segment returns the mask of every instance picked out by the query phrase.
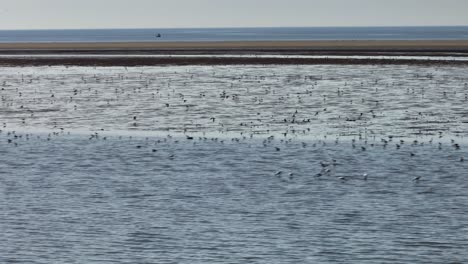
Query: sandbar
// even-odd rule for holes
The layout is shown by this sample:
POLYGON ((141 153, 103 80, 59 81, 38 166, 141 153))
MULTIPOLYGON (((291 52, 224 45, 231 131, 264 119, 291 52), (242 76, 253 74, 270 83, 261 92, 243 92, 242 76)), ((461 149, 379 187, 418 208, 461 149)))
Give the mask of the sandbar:
POLYGON ((405 60, 358 60, 348 59, 260 58, 120 58, 81 58, 77 57, 61 58, 42 57, 38 58, 21 58, 1 57, 3 55, 79 54, 126 55, 158 55, 195 55, 199 54, 210 55, 266 54, 279 55, 355 55, 430 56, 459 56, 468 57, 468 40, 411 40, 405 41, 395 40, 387 41, 375 40, 363 41, 237 41, 215 42, 115 42, 91 43, 87 42, 73 43, 0 43, 0 61, 0 65, 19 66, 60 65, 95 66, 125 66, 176 65, 206 65, 259 64, 449 64, 468 64, 464 62, 430 61, 418 60, 413 61, 405 60))
POLYGON ((345 50, 366 51, 390 51, 394 50, 419 51, 453 51, 468 52, 468 40, 418 40, 402 41, 396 40, 382 41, 378 40, 374 41, 362 41, 357 41, 236 41, 214 42, 105 42, 99 43, 83 42, 71 43, 67 42, 53 43, 0 43, 0 50, 6 51, 25 50, 75 50, 79 51, 88 50, 96 50, 100 51, 111 50, 173 50, 171 49, 179 50, 242 50, 246 49, 257 50, 288 50, 315 51, 332 50, 341 51, 345 50))

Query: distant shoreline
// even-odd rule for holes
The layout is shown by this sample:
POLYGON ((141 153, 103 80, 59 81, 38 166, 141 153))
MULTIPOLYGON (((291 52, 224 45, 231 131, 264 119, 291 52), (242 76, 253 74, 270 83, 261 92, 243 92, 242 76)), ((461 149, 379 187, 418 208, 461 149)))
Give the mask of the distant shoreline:
POLYGON ((208 52, 214 50, 260 50, 275 50, 292 51, 296 50, 309 51, 406 51, 439 51, 468 52, 468 40, 410 40, 406 41, 398 40, 338 40, 336 41, 222 41, 200 42, 162 42, 158 41, 152 42, 62 42, 40 43, 0 43, 0 51, 4 52, 23 51, 43 51, 47 50, 52 51, 118 51, 145 51, 186 50, 196 50, 208 52))
POLYGON ((98 58, 68 57, 54 58, 45 56, 38 58, 27 57, 19 58, 1 57, 1 55, 42 55, 46 54, 75 55, 84 55, 88 54, 99 55, 227 55, 266 55, 342 55, 351 56, 355 55, 376 56, 386 55, 395 56, 437 56, 468 57, 468 40, 452 41, 443 41, 439 40, 431 41, 378 41, 236 41, 214 42, 144 42, 74 43, 0 43, 0 65, 17 66, 64 65, 87 66, 140 66, 163 65, 219 65, 262 64, 421 64, 425 65, 444 64, 468 65, 467 61, 429 61, 421 59, 409 60, 387 59, 363 59, 357 60, 350 58, 342 59, 320 58, 193 58, 186 57, 162 58, 141 57, 137 58, 98 58))

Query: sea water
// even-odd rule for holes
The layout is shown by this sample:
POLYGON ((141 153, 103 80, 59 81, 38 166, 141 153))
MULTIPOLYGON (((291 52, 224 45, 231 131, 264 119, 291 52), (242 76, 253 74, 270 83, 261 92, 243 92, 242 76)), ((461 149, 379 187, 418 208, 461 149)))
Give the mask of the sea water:
POLYGON ((181 28, 169 29, 165 28, 143 29, 87 29, 65 30, 0 30, 0 43, 19 42, 35 43, 40 42, 128 42, 203 41, 286 41, 309 40, 464 40, 468 39, 468 27, 464 26, 452 27, 444 27, 297 27, 275 28, 181 28), (158 33, 162 37, 157 37, 158 33))
POLYGON ((464 263, 468 261, 468 186, 467 181, 468 159, 467 68, 458 66, 355 66, 312 65, 308 66, 200 66, 168 67, 2 67, 0 73, 0 234, 0 262, 5 263, 313 263, 464 263))

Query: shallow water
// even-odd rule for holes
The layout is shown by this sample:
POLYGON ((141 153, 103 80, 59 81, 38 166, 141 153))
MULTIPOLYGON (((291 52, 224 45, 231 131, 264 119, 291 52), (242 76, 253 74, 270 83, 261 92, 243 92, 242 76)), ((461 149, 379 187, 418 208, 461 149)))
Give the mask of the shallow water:
POLYGON ((462 67, 375 66, 244 66, 190 67, 91 68, 85 67, 0 68, 0 115, 4 124, 0 136, 0 262, 41 263, 353 263, 463 263, 468 261, 468 204, 466 122, 467 69, 462 67))
POLYGON ((397 56, 371 55, 367 56, 361 55, 348 55, 350 56, 342 55, 290 55, 258 54, 254 55, 246 54, 216 54, 212 55, 202 54, 173 54, 169 55, 155 54, 31 54, 0 54, 0 58, 80 58, 289 58, 332 59, 351 59, 374 60, 400 60, 423 61, 468 61, 468 57, 464 56, 421 56, 395 55, 397 56))
POLYGON ((263 144, 262 140, 249 139, 214 141, 209 139, 108 137, 89 140, 81 136, 30 136, 28 140, 24 134, 9 144, 6 139, 14 136, 2 135, 0 144, 3 161, 0 166, 1 210, 1 262, 49 263, 55 260, 70 263, 315 263, 447 263, 457 260, 461 263, 467 261, 468 185, 466 180, 467 162, 459 162, 459 156, 468 156, 465 150, 456 150, 447 143, 440 151, 437 144, 413 145, 409 143, 398 150, 393 147, 384 148, 379 142, 356 141, 356 149, 348 142, 305 141, 305 146, 298 140, 282 141, 275 139, 263 144), (328 162, 337 159, 337 166, 330 165, 331 172, 318 177, 323 170, 320 161, 328 162))
POLYGON ((468 100, 468 67, 372 66, 338 66, 334 65, 302 66, 274 66, 215 66, 108 68, 74 67, 0 68, 1 101, 0 110, 5 129, 20 129, 57 128, 95 130, 137 130, 179 132, 239 132, 260 134, 317 135, 356 135, 397 136, 436 135, 440 132, 465 136, 467 132, 468 114, 466 107, 468 100))

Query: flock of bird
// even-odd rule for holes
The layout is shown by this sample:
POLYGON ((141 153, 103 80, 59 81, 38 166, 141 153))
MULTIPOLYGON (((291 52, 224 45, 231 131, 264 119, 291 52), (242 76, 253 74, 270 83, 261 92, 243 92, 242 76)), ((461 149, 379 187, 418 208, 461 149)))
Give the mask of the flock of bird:
MULTIPOLYGON (((235 142, 251 138, 264 138, 263 143, 265 147, 273 146, 276 138, 282 143, 300 142, 302 147, 318 147, 322 144, 335 144, 349 139, 351 148, 364 152, 376 147, 400 150, 404 146, 433 145, 439 150, 445 147, 458 151, 463 147, 455 139, 463 140, 468 131, 465 107, 468 103, 468 81, 463 69, 393 67, 385 69, 373 66, 361 66, 357 69, 351 66, 333 67, 320 66, 244 67, 195 67, 141 68, 46 68, 25 74, 13 71, 0 73, 0 116, 2 120, 1 128, 8 144, 15 145, 21 139, 31 139, 33 134, 17 132, 44 128, 54 132, 46 136, 47 141, 74 129, 93 131, 89 140, 106 140, 105 132, 115 130, 157 132, 172 135, 181 135, 180 140, 195 141, 213 140, 222 144, 228 140, 235 142), (215 135, 208 138, 205 133, 215 135)), ((335 169, 339 161, 332 159, 317 162, 317 178, 335 176, 335 169)), ((279 170, 274 175, 283 179, 294 180, 295 173, 279 170)), ((359 178, 366 182, 372 176, 364 172, 359 178)), ((350 177, 338 175, 338 180, 347 181, 350 177)), ((281 151, 281 146, 274 146, 271 151, 281 151)), ((415 152, 410 150, 409 158, 416 156, 415 152)), ((465 162, 461 154, 456 161, 465 162)), ((419 175, 412 180, 420 181, 419 175)))
MULTIPOLYGON (((118 142, 148 153, 155 153, 161 151, 159 146, 166 145, 162 148, 163 156, 170 162, 180 155, 175 151, 167 151, 168 147, 175 144, 187 144, 196 147, 203 144, 212 143, 236 148, 236 145, 248 145, 249 148, 258 144, 271 153, 276 153, 284 151, 288 153, 294 148, 308 149, 312 151, 321 150, 327 150, 330 146, 336 150, 347 151, 358 157, 362 153, 369 152, 371 156, 380 151, 388 151, 401 155, 407 159, 412 159, 420 156, 418 148, 422 148, 421 155, 429 148, 433 151, 442 151, 447 153, 447 162, 465 163, 463 148, 453 139, 447 142, 434 142, 433 138, 425 141, 415 140, 408 142, 403 139, 396 139, 392 137, 378 139, 374 138, 338 138, 331 140, 325 136, 321 139, 310 140, 306 138, 294 137, 290 138, 270 136, 266 138, 252 134, 227 137, 221 134, 209 137, 203 135, 187 134, 170 134, 166 136, 152 136, 148 137, 136 135, 117 135, 101 131, 92 133, 87 135, 90 144, 97 141, 111 141, 118 142)), ((51 142, 48 144, 54 144, 54 139, 67 137, 75 133, 62 128, 56 132, 44 133, 7 131, 0 130, 0 138, 5 139, 1 148, 11 146, 16 147, 27 144, 35 140, 51 142)), ((334 178, 342 182, 350 180, 357 180, 366 181, 373 176, 366 172, 359 175, 350 175, 336 172, 337 167, 344 165, 345 161, 339 161, 333 156, 339 156, 331 153, 327 159, 318 160, 311 164, 316 172, 309 175, 317 179, 326 178, 330 179, 334 178)), ((278 170, 272 175, 285 182, 293 182, 296 176, 295 170, 278 170)), ((414 176, 411 181, 418 182, 423 178, 420 176, 414 176)), ((78 134, 83 138, 86 134, 78 134)))

